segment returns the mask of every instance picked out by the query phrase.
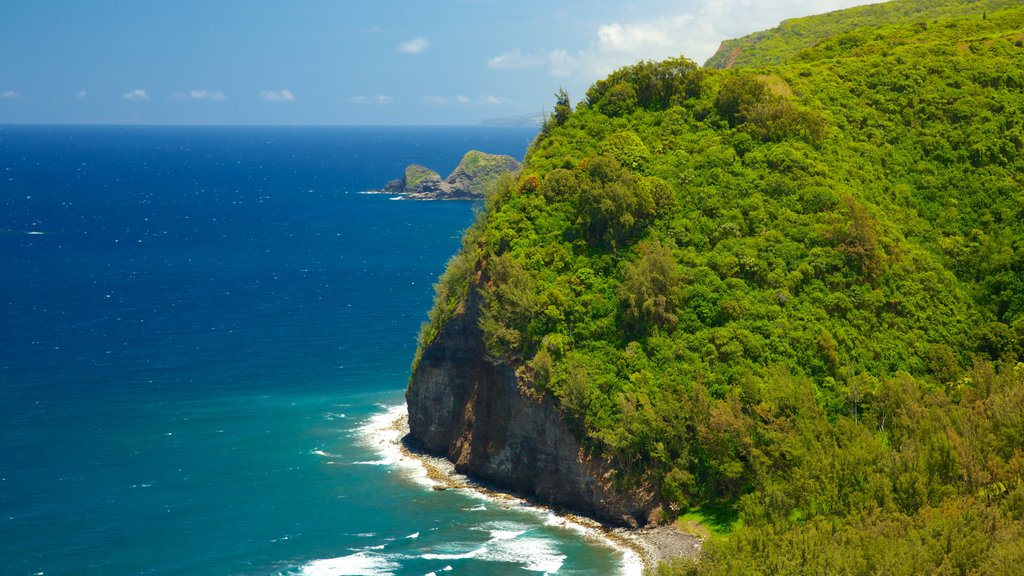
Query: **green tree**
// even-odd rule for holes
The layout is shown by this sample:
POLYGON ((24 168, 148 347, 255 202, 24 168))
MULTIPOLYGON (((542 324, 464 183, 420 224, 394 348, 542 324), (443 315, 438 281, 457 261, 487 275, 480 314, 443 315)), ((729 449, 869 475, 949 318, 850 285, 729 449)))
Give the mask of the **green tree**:
POLYGON ((636 333, 655 326, 666 327, 673 325, 678 319, 674 312, 680 287, 676 261, 669 248, 659 241, 640 243, 636 260, 626 262, 622 265, 623 271, 623 280, 617 293, 623 304, 623 323, 630 332, 636 333))

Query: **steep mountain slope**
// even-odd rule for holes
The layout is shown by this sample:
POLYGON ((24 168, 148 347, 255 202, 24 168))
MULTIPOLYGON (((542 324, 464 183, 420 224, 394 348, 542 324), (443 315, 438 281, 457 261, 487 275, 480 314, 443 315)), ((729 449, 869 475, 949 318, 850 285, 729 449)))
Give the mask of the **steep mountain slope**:
POLYGON ((823 40, 858 30, 862 31, 882 26, 918 23, 927 24, 934 21, 971 15, 983 16, 990 12, 1021 4, 1018 0, 963 0, 956 2, 945 0, 919 0, 915 2, 883 2, 817 16, 785 20, 776 28, 751 34, 741 38, 724 41, 716 53, 705 63, 705 67, 722 69, 772 65, 779 64, 792 58, 805 49, 811 48, 823 40))
MULTIPOLYGON (((850 12, 854 24, 842 27, 842 12, 806 20, 809 26, 847 31, 790 54, 771 67, 724 71, 700 69, 684 58, 626 67, 594 85, 578 108, 552 117, 529 153, 521 175, 501 181, 442 279, 407 394, 413 436, 444 429, 430 447, 458 459, 463 470, 547 499, 543 487, 502 474, 544 440, 483 432, 507 419, 500 411, 481 410, 475 401, 499 393, 560 414, 559 438, 569 433, 578 443, 539 472, 582 479, 591 500, 568 504, 620 522, 667 521, 696 507, 732 511, 745 525, 727 540, 708 544, 706 563, 678 569, 704 573, 902 573, 901 555, 913 559, 909 573, 954 569, 996 572, 1024 559, 1024 363, 1024 5, 977 12, 984 3, 933 1, 928 22, 860 26, 863 8, 850 12), (472 370, 457 399, 436 374, 472 370), (472 359, 445 353, 453 347, 478 350, 472 359)), ((897 1, 885 5, 894 13, 913 13, 921 3, 897 1)))

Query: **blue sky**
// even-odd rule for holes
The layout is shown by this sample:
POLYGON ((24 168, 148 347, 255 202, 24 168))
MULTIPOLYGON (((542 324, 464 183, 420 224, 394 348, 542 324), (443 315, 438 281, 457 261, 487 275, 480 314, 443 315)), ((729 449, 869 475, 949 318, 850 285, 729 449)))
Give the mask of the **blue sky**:
POLYGON ((327 0, 5 0, 0 15, 0 123, 268 124, 434 124, 475 124, 484 119, 534 113, 551 108, 558 87, 565 87, 575 102, 593 82, 616 68, 643 59, 659 59, 680 54, 702 64, 723 40, 776 25, 781 19, 865 4, 866 0, 644 0, 622 2, 506 0, 371 1, 327 0))

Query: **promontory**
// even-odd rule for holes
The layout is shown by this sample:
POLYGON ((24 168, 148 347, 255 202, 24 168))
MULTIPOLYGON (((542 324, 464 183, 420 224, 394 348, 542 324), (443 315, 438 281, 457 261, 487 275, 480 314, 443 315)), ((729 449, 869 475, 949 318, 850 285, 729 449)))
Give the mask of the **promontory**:
POLYGON ((682 57, 629 65, 594 83, 575 106, 563 91, 516 177, 499 179, 440 282, 407 390, 411 436, 428 450, 452 458, 458 470, 545 502, 623 525, 668 524, 705 535, 700 561, 661 567, 658 575, 825 574, 1021 574, 1024 558, 1024 6, 1017 0, 896 0, 821 16, 788 20, 775 29, 727 43, 705 68, 682 57))

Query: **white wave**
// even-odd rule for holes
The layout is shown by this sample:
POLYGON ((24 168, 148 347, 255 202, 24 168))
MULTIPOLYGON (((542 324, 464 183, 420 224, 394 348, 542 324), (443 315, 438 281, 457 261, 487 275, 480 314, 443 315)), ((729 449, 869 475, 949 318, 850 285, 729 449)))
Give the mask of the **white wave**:
POLYGON ((380 459, 382 460, 366 461, 356 461, 352 464, 359 465, 375 465, 373 466, 391 465, 395 463, 389 459, 380 459))
POLYGON ((429 553, 421 555, 421 558, 427 560, 452 560, 476 558, 484 554, 489 550, 485 547, 481 547, 464 553, 429 553))
POLYGON ((416 532, 406 536, 406 539, 415 539, 419 538, 420 534, 420 532, 416 532))
POLYGON ((366 423, 356 430, 359 441, 362 445, 375 451, 381 458, 377 461, 382 465, 394 465, 414 482, 429 487, 437 486, 438 482, 430 479, 426 468, 422 462, 405 454, 401 441, 407 431, 407 408, 405 404, 388 407, 382 405, 383 412, 368 419, 366 423))
MULTIPOLYGON (((380 405, 383 412, 371 418, 355 432, 363 445, 374 450, 389 464, 393 464, 416 483, 432 488, 444 484, 429 477, 427 466, 422 460, 406 455, 400 441, 408 431, 408 411, 405 403, 395 406, 380 405)), ((566 558, 551 541, 536 537, 522 537, 530 527, 522 524, 493 523, 482 528, 491 532, 492 540, 485 545, 477 560, 514 563, 519 564, 529 571, 553 574, 560 569, 566 558)), ((477 506, 463 509, 467 511, 487 510, 486 502, 500 503, 504 507, 515 507, 538 517, 547 525, 577 532, 588 540, 616 550, 622 556, 616 573, 622 576, 641 576, 643 572, 643 561, 635 551, 607 537, 598 523, 580 518, 561 516, 546 508, 533 506, 519 498, 487 491, 468 489, 459 492, 483 502, 477 506)), ((451 477, 460 481, 465 478, 454 473, 454 465, 446 467, 447 461, 432 462, 431 465, 436 465, 451 477)))
POLYGON ((558 549, 552 541, 543 538, 531 537, 510 539, 494 540, 489 543, 487 553, 478 559, 487 561, 522 564, 524 570, 549 574, 557 573, 561 568, 566 558, 558 549))
POLYGON ((474 507, 468 508, 464 508, 461 510, 466 511, 486 511, 487 509, 486 505, 485 504, 481 504, 479 505, 474 507))
POLYGON ((492 537, 492 540, 511 540, 516 538, 527 532, 524 530, 517 531, 513 530, 491 530, 490 533, 492 537))
POLYGON ((302 566, 300 574, 304 576, 381 576, 394 574, 395 570, 399 569, 400 565, 384 556, 372 554, 367 552, 359 552, 348 556, 326 559, 316 560, 302 566))

